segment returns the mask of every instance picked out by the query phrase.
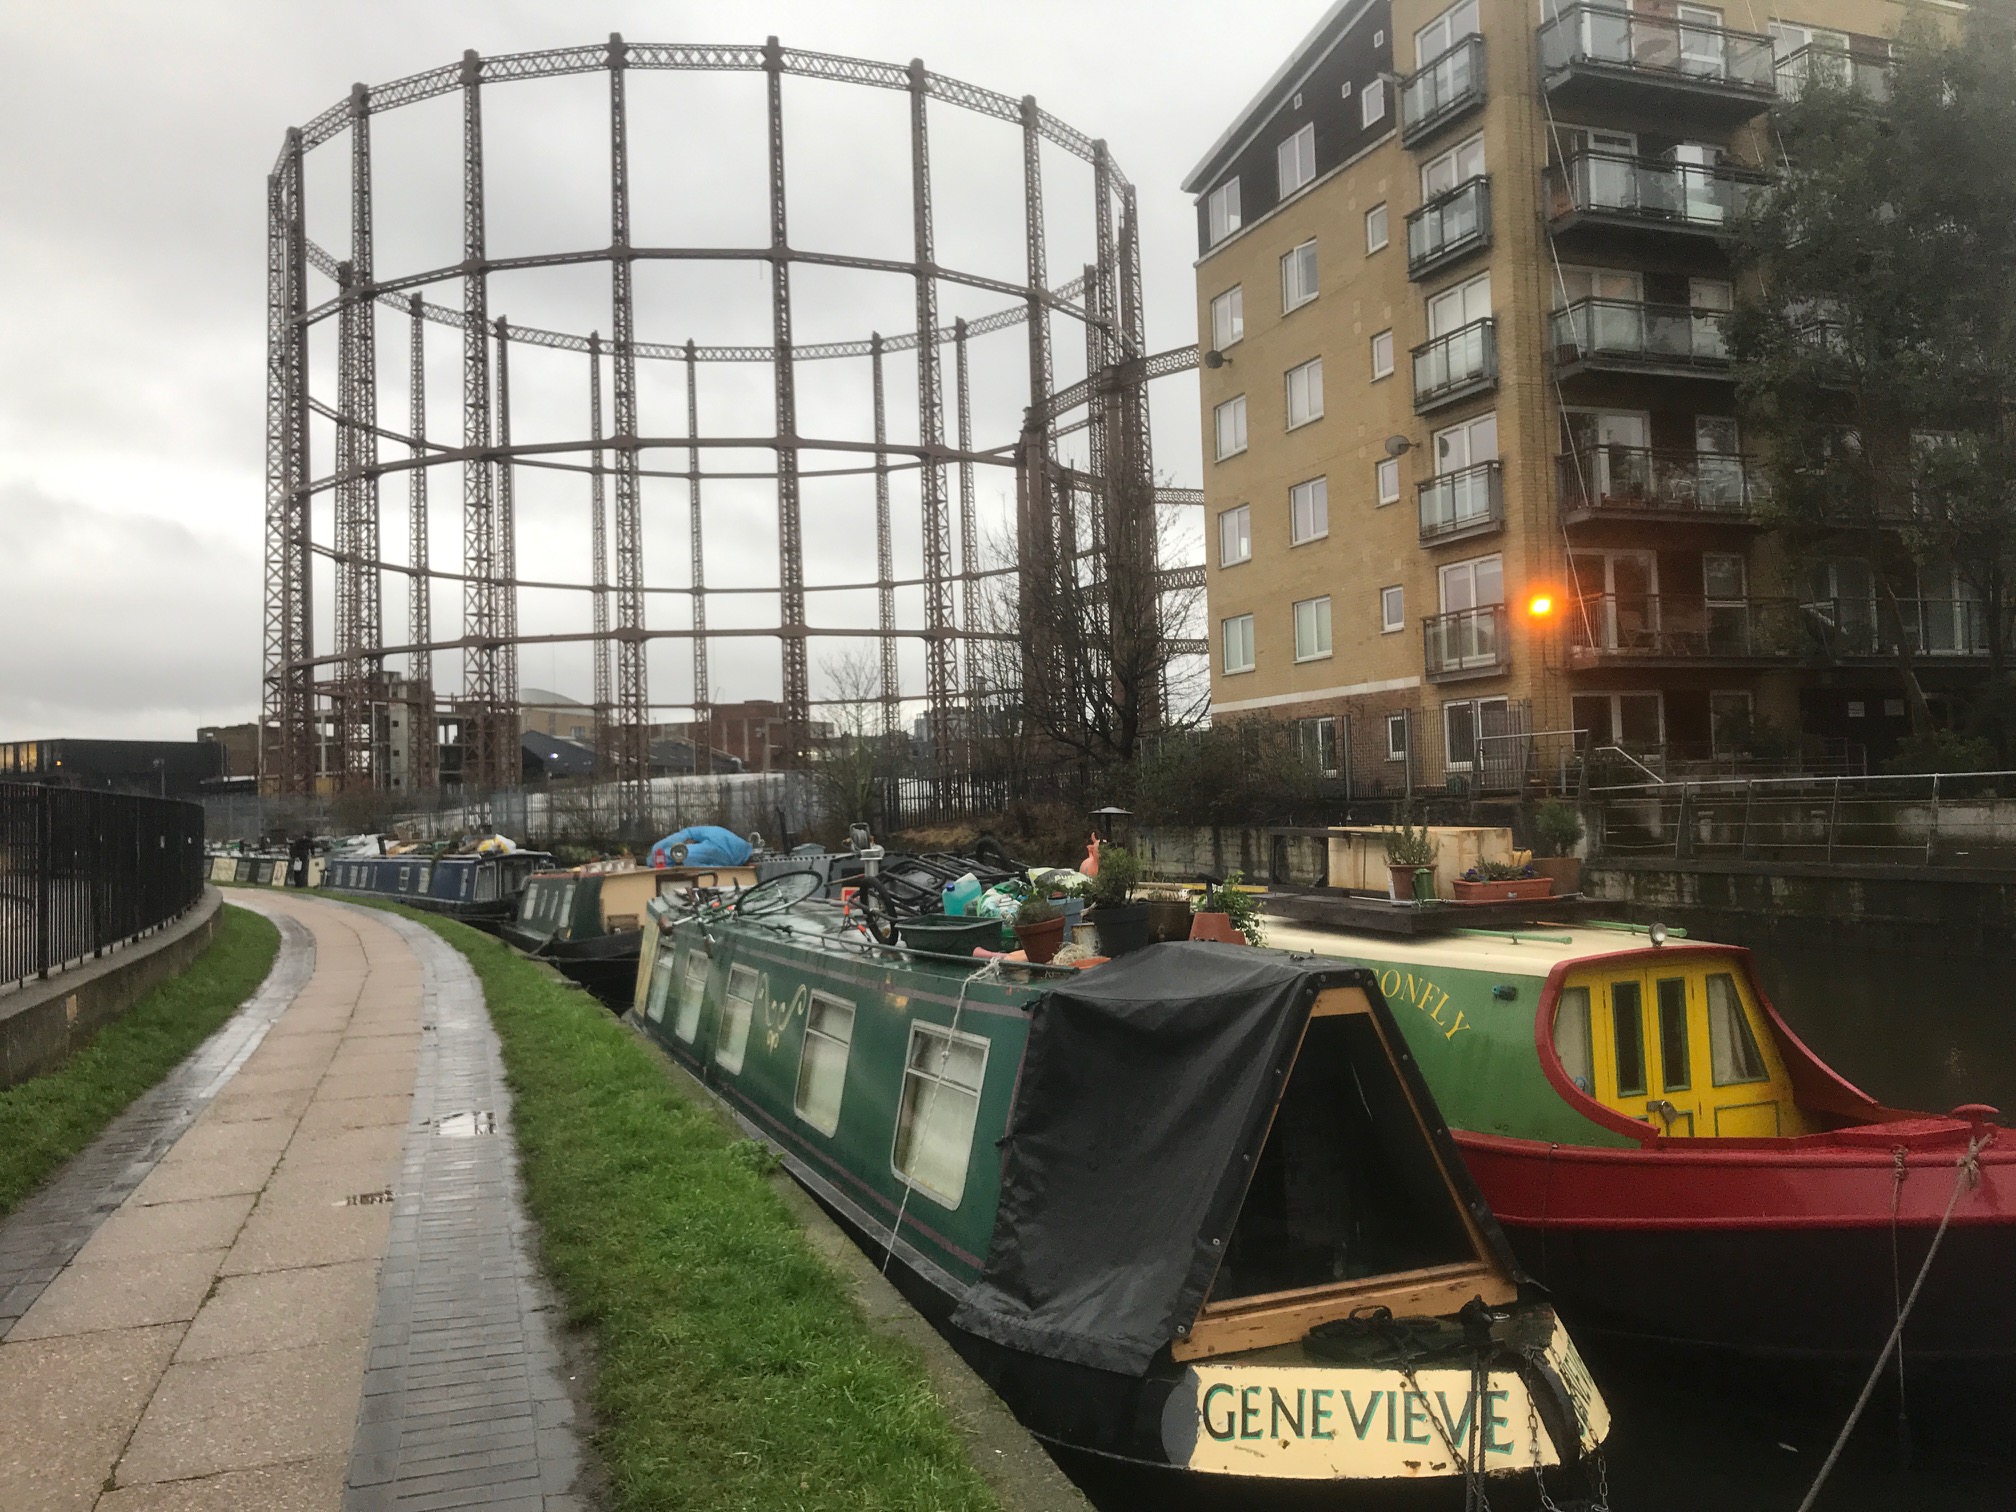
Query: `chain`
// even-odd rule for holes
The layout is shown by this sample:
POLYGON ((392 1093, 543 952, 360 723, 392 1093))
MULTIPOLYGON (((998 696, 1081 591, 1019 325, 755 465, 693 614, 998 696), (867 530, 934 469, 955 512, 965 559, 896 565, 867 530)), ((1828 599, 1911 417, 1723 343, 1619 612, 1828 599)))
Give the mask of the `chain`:
POLYGON ((1398 1368, 1413 1395, 1420 1398, 1431 1422, 1464 1479, 1465 1493, 1465 1512, 1491 1512, 1484 1488, 1484 1473, 1480 1456, 1474 1453, 1477 1445, 1479 1420, 1487 1408, 1488 1399, 1477 1391, 1480 1374, 1488 1376, 1488 1367, 1481 1352, 1472 1372, 1472 1401, 1470 1405, 1470 1436, 1474 1456, 1467 1460, 1456 1447, 1451 1432, 1438 1416, 1421 1388, 1412 1365, 1403 1358, 1398 1363, 1398 1368))
MULTIPOLYGON (((1587 1439, 1592 1445, 1584 1454, 1595 1489, 1595 1500, 1584 1504, 1588 1512, 1610 1512, 1606 1461, 1601 1444, 1597 1442, 1589 1422, 1581 1395, 1564 1373, 1561 1380, 1575 1419, 1579 1443, 1587 1439)), ((1532 1457, 1532 1468, 1543 1512, 1564 1512, 1548 1493, 1542 1469, 1538 1421, 1533 1390, 1528 1381, 1528 1426, 1532 1457)), ((1537 1348, 1529 1348, 1523 1352, 1538 1376, 1544 1360, 1544 1352, 1537 1348)))

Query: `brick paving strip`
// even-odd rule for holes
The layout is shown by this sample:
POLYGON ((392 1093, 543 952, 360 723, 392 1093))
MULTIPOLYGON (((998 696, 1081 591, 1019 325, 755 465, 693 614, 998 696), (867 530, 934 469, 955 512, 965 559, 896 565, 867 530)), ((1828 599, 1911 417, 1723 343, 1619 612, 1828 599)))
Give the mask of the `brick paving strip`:
POLYGON ((468 963, 430 931, 395 917, 285 893, 245 899, 283 925, 282 957, 262 991, 183 1067, 133 1107, 47 1189, 0 1226, 0 1506, 8 1512, 211 1512, 480 1507, 508 1512, 577 1512, 586 1504, 570 1493, 581 1458, 520 1204, 497 1044, 468 963))

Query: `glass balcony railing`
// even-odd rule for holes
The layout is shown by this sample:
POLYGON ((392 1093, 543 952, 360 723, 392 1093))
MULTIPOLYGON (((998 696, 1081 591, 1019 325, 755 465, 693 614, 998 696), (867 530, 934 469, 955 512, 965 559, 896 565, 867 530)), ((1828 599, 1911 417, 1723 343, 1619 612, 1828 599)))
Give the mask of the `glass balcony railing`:
POLYGON ((1400 83, 1402 144, 1412 148, 1484 101, 1486 84, 1484 38, 1471 33, 1400 83))
POLYGON ((1977 659, 1988 655, 1988 626, 1983 604, 1970 599, 1907 599, 1899 601, 1896 619, 1874 598, 1759 598, 1712 599, 1676 594, 1615 593, 1584 596, 1567 616, 1568 644, 1578 660, 1874 659, 1895 655, 1894 642, 1901 636, 1915 655, 1977 659))
POLYGON ((1775 59, 1774 70, 1777 91, 1782 100, 1799 100, 1810 87, 1822 87, 1845 90, 1870 104, 1886 104, 1891 94, 1892 61, 1887 58, 1859 57, 1847 49, 1831 44, 1813 43, 1775 59))
POLYGON ((1551 327, 1557 365, 1585 364, 1616 367, 1726 369, 1730 360, 1725 331, 1726 310, 1594 298, 1579 300, 1552 314, 1551 327))
POLYGON ((1409 277, 1417 279, 1491 244, 1491 203, 1488 176, 1474 177, 1432 200, 1406 218, 1409 277))
POLYGON ((1746 457, 1697 451, 1668 451, 1612 445, 1600 445, 1574 450, 1557 458, 1557 475, 1563 507, 1571 513, 1613 514, 1621 517, 1668 512, 1737 519, 1748 516, 1767 496, 1762 475, 1746 457))
POLYGON ((1505 605, 1494 604, 1427 617, 1423 622, 1425 672, 1431 677, 1482 675, 1508 668, 1510 664, 1505 605))
POLYGON ((1503 524, 1502 466, 1496 459, 1418 483, 1419 539, 1423 542, 1495 528, 1503 524))
POLYGON ((1415 408, 1419 412, 1493 386, 1498 376, 1494 321, 1488 317, 1459 328, 1412 349, 1415 408))
POLYGON ((1551 78, 1584 64, 1631 72, 1646 78, 1729 86, 1767 98, 1775 93, 1773 42, 1768 36, 1740 32, 1668 14, 1654 14, 1591 4, 1568 5, 1539 30, 1541 69, 1551 78))
POLYGON ((1558 222, 1579 213, 1713 233, 1729 228, 1757 187, 1766 181, 1763 174, 1724 165, 1693 164, 1596 152, 1581 152, 1545 169, 1544 188, 1549 219, 1558 222))

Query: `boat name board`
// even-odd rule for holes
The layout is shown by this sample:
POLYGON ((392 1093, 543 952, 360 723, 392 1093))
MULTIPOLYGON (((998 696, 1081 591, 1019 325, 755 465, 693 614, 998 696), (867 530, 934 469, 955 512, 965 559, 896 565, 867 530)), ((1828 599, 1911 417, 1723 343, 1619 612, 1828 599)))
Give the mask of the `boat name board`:
POLYGON ((1377 962, 1366 962, 1368 966, 1379 972, 1380 990, 1389 1003, 1407 1002, 1437 1025, 1446 1040, 1453 1040, 1457 1033, 1475 1028, 1459 1007, 1448 1013, 1451 1007, 1451 995, 1426 976, 1392 967, 1381 968, 1377 962))

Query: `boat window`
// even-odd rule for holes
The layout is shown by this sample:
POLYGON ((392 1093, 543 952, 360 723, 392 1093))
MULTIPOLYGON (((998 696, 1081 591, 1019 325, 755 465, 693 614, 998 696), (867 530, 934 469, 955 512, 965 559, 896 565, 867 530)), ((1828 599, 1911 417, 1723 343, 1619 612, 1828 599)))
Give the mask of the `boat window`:
POLYGON ((824 1134, 831 1135, 836 1131, 844 1087, 855 1014, 853 1005, 824 993, 814 991, 810 996, 794 1104, 797 1115, 824 1134))
POLYGON ((1210 1295, 1213 1303, 1475 1260, 1476 1252, 1434 1154, 1368 1014, 1312 1017, 1262 1149, 1210 1295))
POLYGON ((1611 983, 1616 1092, 1620 1096, 1639 1096, 1645 1094, 1646 1086, 1641 986, 1636 980, 1611 983))
POLYGON ((674 1034, 680 1040, 690 1044, 697 1033, 711 961, 697 944, 688 954, 683 972, 677 1013, 674 1024, 674 1034))
POLYGON ((1593 1094, 1594 1088, 1589 989, 1585 986, 1562 988, 1557 1004, 1554 1025, 1554 1047, 1565 1074, 1584 1093, 1593 1094))
POLYGON ((1750 1026, 1733 977, 1725 972, 1708 975, 1706 983, 1711 1057, 1711 1073, 1714 1084, 1720 1086, 1769 1080, 1769 1074, 1750 1026))
POLYGON ((571 920, 578 883, 570 880, 562 891, 554 922, 556 926, 571 920))
POLYGON ((1685 979, 1660 979, 1655 984, 1660 1041, 1661 1080, 1664 1091, 1688 1090, 1691 1085, 1686 985, 1685 979))
POLYGON ((891 1165, 903 1181, 946 1207, 956 1208, 962 1200, 988 1049, 987 1040, 926 1023, 912 1023, 891 1165))
POLYGON ((654 960, 646 1000, 645 1012, 648 1020, 655 1023, 662 1022, 667 998, 673 984, 675 960, 674 953, 669 944, 660 948, 654 960))
POLYGON ((755 1001, 759 991, 759 974, 750 967, 738 965, 731 969, 723 1011, 716 1057, 718 1064, 731 1075, 739 1073, 744 1061, 755 1001))

